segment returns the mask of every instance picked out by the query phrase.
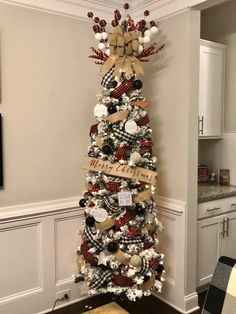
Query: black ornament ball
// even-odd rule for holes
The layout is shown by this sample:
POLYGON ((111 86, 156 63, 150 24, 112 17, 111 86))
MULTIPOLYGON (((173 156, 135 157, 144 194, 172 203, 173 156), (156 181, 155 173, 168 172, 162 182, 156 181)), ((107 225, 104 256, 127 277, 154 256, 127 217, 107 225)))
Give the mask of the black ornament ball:
POLYGON ((113 150, 111 146, 109 145, 104 145, 102 148, 102 152, 107 155, 108 155, 112 154, 113 150))
POLYGON ((117 243, 118 242, 110 242, 107 247, 107 250, 111 253, 116 253, 118 251, 119 247, 117 243))
POLYGON ((90 227, 93 227, 95 223, 95 221, 94 217, 90 216, 86 218, 86 225, 90 227))
POLYGON ((79 205, 81 207, 85 207, 86 201, 86 199, 82 198, 81 200, 80 198, 79 205))
POLYGON ((117 87, 118 83, 118 82, 114 80, 110 82, 109 81, 109 86, 110 88, 114 88, 117 87))
POLYGON ((107 109, 109 114, 112 114, 116 112, 117 111, 115 106, 113 105, 109 105, 107 109))
POLYGON ((125 159, 129 159, 131 154, 131 153, 128 149, 126 152, 125 150, 124 157, 125 159))
POLYGON ((150 278, 150 276, 146 276, 148 275, 144 276, 144 283, 146 283, 150 278))
POLYGON ((145 214, 145 207, 144 207, 141 205, 137 204, 135 208, 136 213, 137 215, 141 215, 141 216, 145 214))
POLYGON ((141 80, 135 80, 133 83, 133 88, 136 89, 141 89, 143 85, 143 84, 141 80))
POLYGON ((164 270, 164 266, 160 264, 159 264, 156 270, 159 274, 160 273, 164 270))

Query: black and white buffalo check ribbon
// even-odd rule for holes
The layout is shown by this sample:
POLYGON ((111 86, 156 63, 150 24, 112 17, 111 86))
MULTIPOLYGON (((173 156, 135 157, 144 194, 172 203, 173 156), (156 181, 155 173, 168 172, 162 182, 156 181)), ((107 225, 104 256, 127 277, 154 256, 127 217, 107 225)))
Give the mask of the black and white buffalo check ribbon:
POLYGON ((107 198, 104 198, 104 202, 107 208, 113 212, 116 212, 116 214, 119 208, 110 204, 107 198))
POLYGON ((135 136, 128 133, 124 131, 119 129, 119 127, 114 126, 113 129, 114 135, 119 139, 131 144, 135 139, 135 136))
POLYGON ((97 250, 101 250, 99 251, 103 250, 103 247, 98 240, 95 239, 95 235, 92 233, 91 228, 87 227, 85 227, 84 232, 85 235, 89 243, 90 242, 97 250))
POLYGON ((137 274, 140 275, 144 275, 148 272, 150 267, 149 262, 147 259, 143 258, 142 261, 141 265, 141 269, 139 273, 137 274))
POLYGON ((124 236, 122 237, 121 238, 120 243, 123 244, 128 244, 126 245, 133 244, 137 244, 141 243, 139 244, 143 243, 143 242, 140 236, 128 237, 129 236, 124 236))
POLYGON ((93 281, 90 285, 90 288, 93 289, 98 289, 104 285, 104 283, 105 283, 111 280, 112 278, 111 272, 108 270, 103 271, 101 274, 100 274, 96 276, 95 277, 93 281))
POLYGON ((109 84, 112 80, 113 78, 114 67, 112 67, 103 77, 101 83, 102 86, 106 88, 109 88, 109 84))

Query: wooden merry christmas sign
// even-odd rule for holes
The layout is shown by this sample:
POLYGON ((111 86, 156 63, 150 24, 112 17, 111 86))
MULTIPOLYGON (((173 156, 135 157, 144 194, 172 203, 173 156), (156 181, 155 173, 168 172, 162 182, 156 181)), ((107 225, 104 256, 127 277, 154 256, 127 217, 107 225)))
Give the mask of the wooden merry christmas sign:
POLYGON ((97 172, 103 172, 106 174, 114 176, 128 178, 140 181, 151 184, 156 184, 157 173, 153 171, 144 168, 138 167, 133 167, 135 168, 130 167, 127 165, 123 165, 119 163, 110 163, 109 161, 105 161, 95 158, 89 157, 85 157, 85 160, 84 169, 97 172))

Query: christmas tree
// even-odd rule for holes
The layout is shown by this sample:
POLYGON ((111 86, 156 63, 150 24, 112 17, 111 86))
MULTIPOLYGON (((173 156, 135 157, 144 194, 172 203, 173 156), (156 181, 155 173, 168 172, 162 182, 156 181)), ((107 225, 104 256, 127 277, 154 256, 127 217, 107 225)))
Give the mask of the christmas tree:
POLYGON ((160 292, 162 287, 164 269, 163 264, 163 255, 158 250, 158 241, 157 234, 162 229, 162 225, 157 218, 157 208, 153 198, 156 188, 156 179, 157 175, 155 163, 157 159, 152 153, 153 140, 147 112, 148 102, 141 93, 142 83, 138 78, 143 72, 141 61, 148 62, 147 57, 158 53, 163 47, 154 43, 145 48, 150 42, 152 36, 158 32, 158 27, 154 21, 147 23, 146 18, 149 14, 148 9, 144 13, 144 19, 136 23, 127 12, 129 6, 126 2, 124 6, 125 12, 125 19, 121 21, 121 13, 116 9, 114 13, 114 19, 111 23, 113 30, 109 35, 106 31, 107 22, 89 12, 88 16, 94 24, 95 39, 99 41, 98 49, 91 48, 93 53, 90 57, 96 59, 96 63, 101 65, 103 91, 98 97, 98 101, 94 108, 95 124, 90 127, 90 144, 88 150, 88 155, 85 159, 86 179, 86 187, 79 205, 84 208, 85 222, 82 232, 82 243, 77 252, 78 268, 78 273, 75 277, 75 282, 85 281, 88 286, 88 294, 112 292, 117 295, 125 295, 132 301, 151 294, 151 290, 155 289, 160 292))

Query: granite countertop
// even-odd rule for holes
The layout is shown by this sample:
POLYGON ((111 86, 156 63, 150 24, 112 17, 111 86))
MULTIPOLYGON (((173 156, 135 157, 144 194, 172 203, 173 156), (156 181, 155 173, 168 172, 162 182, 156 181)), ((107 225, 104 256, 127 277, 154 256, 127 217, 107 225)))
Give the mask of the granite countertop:
POLYGON ((201 203, 215 200, 229 197, 234 196, 236 196, 236 186, 232 185, 227 186, 217 185, 202 184, 198 185, 198 203, 201 203))

